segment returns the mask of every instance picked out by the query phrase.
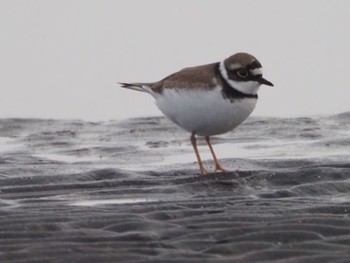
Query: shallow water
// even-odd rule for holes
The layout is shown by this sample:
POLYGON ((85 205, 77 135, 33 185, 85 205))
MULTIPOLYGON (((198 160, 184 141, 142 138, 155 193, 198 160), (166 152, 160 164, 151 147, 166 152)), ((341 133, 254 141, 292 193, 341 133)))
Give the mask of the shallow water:
MULTIPOLYGON (((200 176, 188 135, 163 118, 140 118, 123 121, 99 122, 23 119, 1 119, 0 125, 0 262, 69 262, 73 261, 91 262, 287 262, 348 262, 350 258, 350 154, 350 112, 333 116, 285 119, 279 118, 251 118, 234 132, 212 138, 214 147, 224 166, 232 171, 204 176, 200 176)), ((203 140, 199 140, 200 151, 208 168, 213 169, 213 163, 208 150, 203 140)))

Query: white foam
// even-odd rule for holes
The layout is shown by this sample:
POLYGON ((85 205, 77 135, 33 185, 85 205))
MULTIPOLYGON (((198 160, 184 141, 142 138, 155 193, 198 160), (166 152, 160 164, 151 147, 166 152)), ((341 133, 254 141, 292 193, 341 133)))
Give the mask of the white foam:
MULTIPOLYGON (((213 145, 216 154, 219 159, 246 159, 250 160, 275 159, 296 159, 294 160, 309 158, 325 158, 344 155, 348 155, 348 151, 345 147, 334 152, 334 149, 315 148, 314 144, 318 141, 302 140, 269 140, 265 142, 261 141, 226 143, 217 144, 213 145)), ((196 162, 196 158, 191 145, 181 146, 182 151, 177 154, 167 155, 161 155, 159 161, 141 165, 137 167, 133 166, 129 168, 132 169, 142 170, 146 167, 151 169, 163 166, 192 163, 196 162)), ((202 145, 198 148, 203 161, 207 160, 212 161, 212 157, 208 147, 206 145, 202 145)))
POLYGON ((14 143, 15 139, 14 138, 4 137, 0 137, 0 152, 4 152, 11 151, 20 147, 20 145, 14 143))
POLYGON ((117 204, 131 204, 140 203, 151 202, 155 202, 159 201, 158 199, 150 198, 126 198, 122 199, 110 199, 94 200, 90 200, 78 201, 70 204, 68 205, 75 206, 96 206, 100 205, 117 204))
POLYGON ((0 203, 4 204, 5 205, 4 207, 0 207, 0 210, 4 210, 8 209, 17 208, 21 206, 19 202, 15 200, 10 200, 0 199, 0 203))
POLYGON ((66 155, 60 154, 49 153, 45 154, 34 154, 33 156, 38 158, 52 160, 52 161, 56 161, 68 163, 88 162, 94 162, 100 160, 100 158, 96 156, 76 156, 66 155))

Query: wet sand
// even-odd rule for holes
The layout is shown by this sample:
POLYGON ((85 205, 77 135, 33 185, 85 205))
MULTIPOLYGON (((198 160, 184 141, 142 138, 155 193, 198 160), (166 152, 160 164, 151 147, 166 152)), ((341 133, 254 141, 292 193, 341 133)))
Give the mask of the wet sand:
MULTIPOLYGON (((163 118, 141 118, 122 121, 100 122, 24 119, 0 119, 0 262, 350 262, 350 112, 333 116, 285 119, 277 118, 252 118, 233 132, 213 138, 214 148, 224 164, 231 172, 200 176, 187 134, 163 118)), ((213 163, 204 142, 200 141, 200 150, 209 169, 213 169, 213 163)))

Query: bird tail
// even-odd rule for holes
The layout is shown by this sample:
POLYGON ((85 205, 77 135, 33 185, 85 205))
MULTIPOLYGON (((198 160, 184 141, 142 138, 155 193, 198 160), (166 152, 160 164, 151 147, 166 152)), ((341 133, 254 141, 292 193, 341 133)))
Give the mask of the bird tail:
POLYGON ((122 88, 124 88, 138 91, 143 92, 149 93, 150 84, 146 83, 117 83, 120 84, 122 88))

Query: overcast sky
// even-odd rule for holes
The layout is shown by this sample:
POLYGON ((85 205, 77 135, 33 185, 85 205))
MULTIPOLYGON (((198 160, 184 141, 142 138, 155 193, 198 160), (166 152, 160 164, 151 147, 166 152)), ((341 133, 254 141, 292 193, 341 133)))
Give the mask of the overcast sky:
POLYGON ((156 81, 182 68, 219 61, 237 52, 248 52, 257 57, 263 65, 265 78, 273 82, 275 87, 262 87, 259 94, 259 101, 253 115, 278 116, 294 116, 337 113, 350 110, 349 62, 350 58, 350 1, 295 0, 233 1, 178 0, 174 1, 154 0, 127 0, 123 1, 85 0, 0 0, 0 117, 79 118, 97 120, 122 119, 130 117, 156 115, 160 114, 149 95, 122 89, 117 85, 117 81, 126 82, 156 81))

